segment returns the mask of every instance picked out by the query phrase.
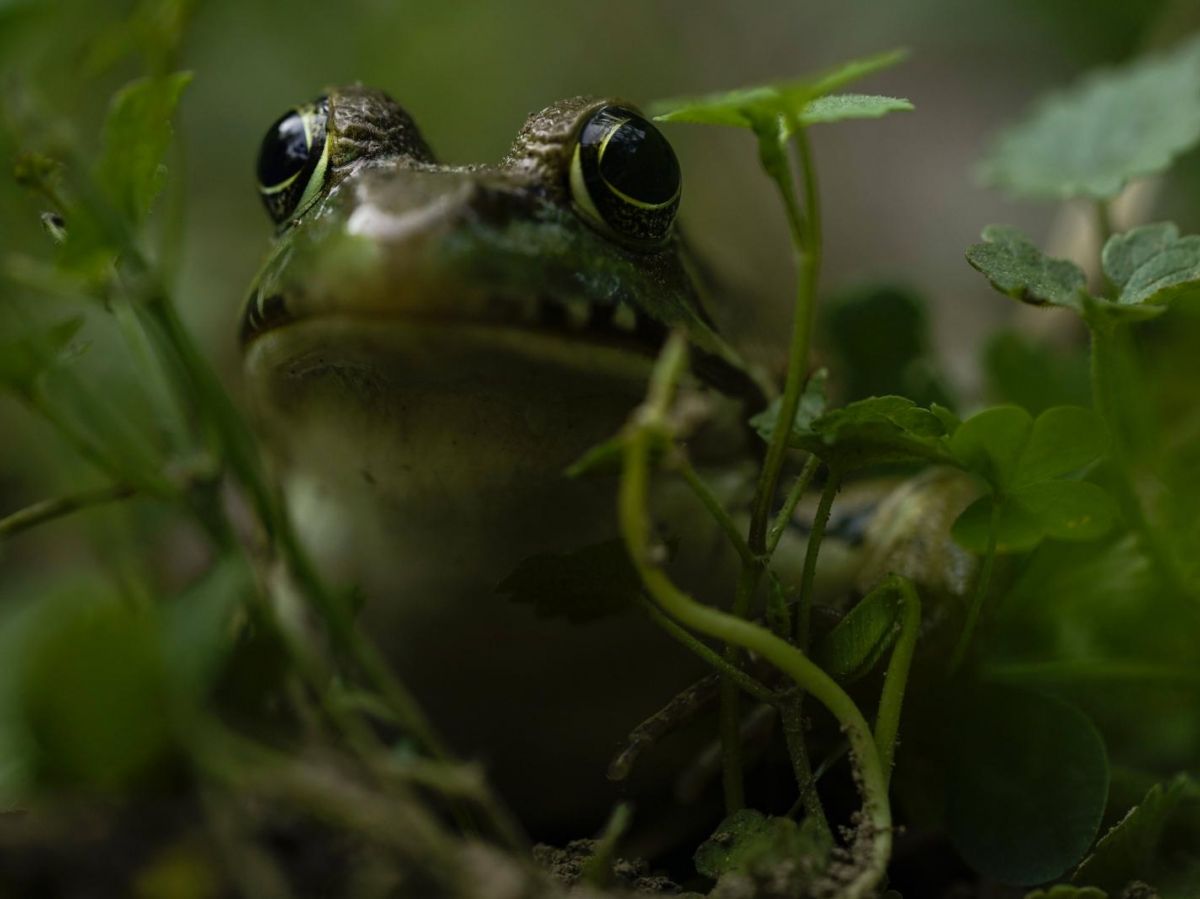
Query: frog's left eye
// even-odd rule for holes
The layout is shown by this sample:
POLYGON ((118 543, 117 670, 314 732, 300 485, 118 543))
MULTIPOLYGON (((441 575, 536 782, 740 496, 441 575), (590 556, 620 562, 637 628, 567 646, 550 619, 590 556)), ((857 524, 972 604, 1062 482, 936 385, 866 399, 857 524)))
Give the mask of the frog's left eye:
POLYGON ((575 207, 587 218, 618 237, 637 244, 660 244, 669 234, 680 201, 681 173, 675 153, 666 139, 656 127, 636 112, 619 106, 605 106, 594 112, 582 127, 573 153, 570 171, 570 190, 575 207))
POLYGON ((281 224, 301 213, 317 199, 323 185, 328 167, 329 153, 327 134, 328 100, 323 97, 314 102, 287 112, 271 125, 263 139, 258 156, 257 171, 258 186, 263 203, 272 219, 281 224))

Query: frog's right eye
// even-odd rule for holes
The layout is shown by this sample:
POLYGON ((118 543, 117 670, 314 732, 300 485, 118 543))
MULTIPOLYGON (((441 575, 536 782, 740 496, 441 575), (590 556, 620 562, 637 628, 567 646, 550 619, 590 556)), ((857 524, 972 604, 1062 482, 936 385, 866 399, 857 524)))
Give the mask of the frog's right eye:
POLYGON ((305 211, 319 196, 327 173, 329 154, 327 129, 328 99, 323 97, 314 102, 287 112, 271 125, 263 139, 258 156, 257 169, 258 186, 263 203, 272 219, 281 224, 305 211))

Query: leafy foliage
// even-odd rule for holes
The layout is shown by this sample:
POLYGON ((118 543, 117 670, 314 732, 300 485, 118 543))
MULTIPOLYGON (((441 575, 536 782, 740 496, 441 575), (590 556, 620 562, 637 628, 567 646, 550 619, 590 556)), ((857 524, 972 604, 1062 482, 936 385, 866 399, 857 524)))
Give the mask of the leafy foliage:
POLYGON ((1182 298, 1192 298, 1200 293, 1200 234, 1180 238, 1178 228, 1172 223, 1160 223, 1136 228, 1110 238, 1103 249, 1102 260, 1104 271, 1119 291, 1117 303, 1124 306, 1163 305, 1182 298))
POLYGON ((989 483, 992 492, 973 503, 956 521, 953 531, 955 539, 966 548, 981 552, 987 548, 994 524, 998 552, 1025 551, 1047 536, 1069 540, 1092 540, 1109 532, 1117 516, 1116 507, 1102 488, 1085 481, 1059 479, 1097 460, 1106 450, 1107 438, 1103 425, 1093 413, 1080 407, 1057 407, 1044 411, 1035 421, 1019 406, 998 406, 976 414, 955 431, 949 446, 960 464, 989 483))
POLYGON ((1055 699, 1009 688, 981 686, 967 692, 950 711, 953 723, 947 754, 952 761, 947 783, 946 827, 957 849, 976 870, 1008 884, 1032 885, 1056 878, 1079 860, 1090 847, 1100 823, 1108 791, 1108 761, 1103 740, 1090 721, 1077 710, 1055 699))
POLYGON ((1089 76, 1073 88, 1045 97, 1026 120, 1001 135, 980 168, 985 180, 1021 195, 1046 198, 1085 197, 1105 199, 1115 196, 1130 180, 1163 171, 1175 158, 1200 141, 1200 42, 1192 39, 1168 54, 1138 60, 1126 66, 1089 76))
POLYGON ((814 656, 823 669, 839 680, 851 682, 860 678, 870 671, 889 648, 897 635, 901 610, 901 601, 894 591, 875 591, 857 603, 835 627, 820 640, 814 651, 814 656))

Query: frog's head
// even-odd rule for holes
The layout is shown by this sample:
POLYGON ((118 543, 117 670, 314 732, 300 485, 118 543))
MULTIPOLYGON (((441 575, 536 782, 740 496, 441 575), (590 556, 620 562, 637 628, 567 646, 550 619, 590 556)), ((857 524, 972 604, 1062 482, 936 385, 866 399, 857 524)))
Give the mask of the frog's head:
POLYGON ((674 224, 681 188, 681 171, 669 142, 629 102, 579 97, 559 102, 530 117, 499 166, 440 166, 410 116, 383 92, 348 86, 286 113, 267 130, 258 161, 259 186, 265 206, 279 228, 277 242, 245 305, 241 330, 252 378, 266 359, 272 368, 285 358, 312 353, 316 334, 328 343, 345 328, 450 327, 464 334, 484 328, 525 354, 567 355, 575 362, 632 356, 644 363, 656 353, 668 328, 681 327, 691 336, 699 376, 726 391, 753 395, 755 388, 739 358, 717 334, 702 304, 689 256, 674 224))

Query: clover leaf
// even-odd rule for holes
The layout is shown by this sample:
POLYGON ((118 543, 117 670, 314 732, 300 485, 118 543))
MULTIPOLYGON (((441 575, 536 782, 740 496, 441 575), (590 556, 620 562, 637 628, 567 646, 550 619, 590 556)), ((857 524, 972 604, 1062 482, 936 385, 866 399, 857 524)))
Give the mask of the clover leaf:
POLYGON ((1117 517, 1116 506, 1103 488, 1081 480, 1059 480, 1093 462, 1107 452, 1108 438, 1104 426, 1094 413, 1081 407, 1063 406, 1048 409, 1035 419, 1018 406, 996 406, 978 413, 955 430, 949 447, 959 465, 987 482, 992 491, 977 500, 956 519, 952 532, 957 543, 975 552, 985 552, 994 530, 997 552, 1021 552, 1032 548, 1045 537, 1079 541, 1096 539, 1109 532, 1117 517))
POLYGON ((1008 884, 1033 885, 1056 878, 1079 860, 1090 847, 1100 825, 1108 793, 1109 772, 1105 744, 1091 721, 1081 711, 1059 700, 1028 691, 981 684, 966 691, 946 713, 952 724, 947 733, 946 829, 955 847, 971 866, 987 876, 1008 884))
POLYGON ((1073 87, 1045 98, 1026 120, 1001 135, 981 165, 980 173, 985 181, 1024 196, 1044 198, 1086 197, 1100 200, 1114 197, 1130 180, 1161 172, 1177 157, 1200 142, 1200 40, 1190 40, 1168 54, 1142 58, 1128 65, 1092 74, 1073 87))

